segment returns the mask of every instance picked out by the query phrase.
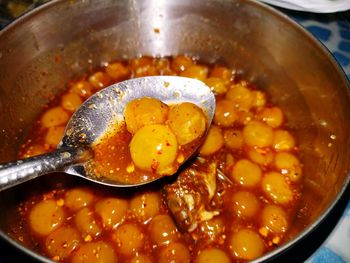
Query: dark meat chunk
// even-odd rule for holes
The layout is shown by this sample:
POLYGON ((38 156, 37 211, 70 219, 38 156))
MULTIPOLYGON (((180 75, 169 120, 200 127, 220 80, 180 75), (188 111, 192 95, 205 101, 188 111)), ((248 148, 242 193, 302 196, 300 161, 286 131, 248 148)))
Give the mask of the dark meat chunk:
POLYGON ((198 158, 191 166, 180 173, 176 181, 164 188, 164 194, 168 207, 171 212, 180 231, 185 232, 193 232, 201 222, 209 220, 220 214, 222 207, 221 195, 225 188, 229 183, 217 169, 217 162, 213 161, 208 161, 202 158, 198 158))

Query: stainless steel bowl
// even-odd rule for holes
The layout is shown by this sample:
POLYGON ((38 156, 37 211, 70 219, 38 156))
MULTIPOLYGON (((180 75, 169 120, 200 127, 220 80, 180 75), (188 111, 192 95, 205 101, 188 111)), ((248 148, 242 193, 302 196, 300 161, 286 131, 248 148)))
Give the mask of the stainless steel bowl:
MULTIPOLYGON (((161 56, 184 54, 195 55, 208 62, 220 61, 236 69, 237 73, 266 90, 272 98, 287 114, 290 126, 294 130, 299 140, 302 160, 304 164, 305 184, 303 198, 287 243, 263 257, 261 260, 274 257, 299 242, 319 224, 333 208, 343 193, 349 181, 350 155, 348 151, 350 147, 350 87, 345 75, 327 50, 308 33, 285 16, 266 6, 253 1, 235 0, 185 0, 169 1, 157 0, 139 1, 87 0, 63 1, 50 2, 23 16, 0 32, 0 162, 14 159, 31 125, 48 99, 47 94, 58 94, 63 90, 68 80, 102 64, 107 61, 144 55, 161 56)), ((41 183, 45 179, 0 193, 0 211, 12 211, 23 188, 29 188, 41 183)), ((7 221, 0 218, 1 237, 37 259, 48 261, 10 238, 5 231, 7 221)))

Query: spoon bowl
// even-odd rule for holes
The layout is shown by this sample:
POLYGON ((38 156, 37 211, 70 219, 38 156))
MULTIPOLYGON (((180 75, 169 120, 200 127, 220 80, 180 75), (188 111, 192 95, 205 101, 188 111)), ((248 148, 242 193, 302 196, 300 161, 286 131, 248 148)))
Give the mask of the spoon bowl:
MULTIPOLYGON (((58 147, 54 152, 37 156, 0 165, 0 191, 47 173, 61 171, 73 175, 85 178, 94 182, 106 185, 118 187, 132 187, 142 185, 153 181, 145 181, 134 184, 120 182, 108 179, 104 177, 97 177, 87 173, 85 166, 86 162, 93 157, 91 147, 98 139, 106 133, 111 125, 118 125, 118 123, 124 122, 124 110, 128 102, 143 97, 150 97, 155 98, 167 104, 172 104, 186 102, 192 103, 202 109, 207 119, 207 130, 210 125, 215 111, 215 99, 214 95, 209 88, 202 82, 198 80, 189 78, 170 76, 154 76, 150 77, 135 78, 112 85, 96 93, 81 105, 77 111, 73 114, 66 128, 65 133, 58 147)), ((199 145, 193 148, 192 155, 194 154, 199 145)))

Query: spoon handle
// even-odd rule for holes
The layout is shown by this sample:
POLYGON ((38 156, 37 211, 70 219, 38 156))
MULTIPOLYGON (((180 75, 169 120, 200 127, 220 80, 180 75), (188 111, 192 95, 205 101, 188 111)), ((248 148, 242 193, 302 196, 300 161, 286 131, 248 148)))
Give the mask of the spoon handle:
POLYGON ((32 157, 22 160, 7 163, 0 165, 0 191, 35 178, 44 174, 57 171, 62 171, 64 167, 66 167, 72 164, 77 163, 80 159, 81 154, 81 150, 69 148, 69 149, 60 148, 55 151, 50 153, 49 153, 32 157))

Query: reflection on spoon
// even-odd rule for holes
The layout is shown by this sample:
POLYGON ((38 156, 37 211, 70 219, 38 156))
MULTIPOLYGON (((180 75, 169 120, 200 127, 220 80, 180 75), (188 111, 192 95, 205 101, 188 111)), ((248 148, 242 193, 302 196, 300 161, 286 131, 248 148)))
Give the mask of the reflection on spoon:
MULTIPOLYGON (((200 81, 188 78, 168 76, 154 76, 127 80, 108 87, 96 93, 83 104, 73 115, 66 128, 65 134, 57 150, 54 152, 0 165, 0 191, 47 173, 61 171, 73 175, 79 176, 98 183, 119 187, 127 187, 136 186, 151 182, 160 176, 153 176, 157 169, 144 172, 143 180, 120 180, 127 177, 110 178, 104 175, 100 176, 96 175, 91 168, 96 152, 96 145, 111 132, 111 126, 120 129, 125 125, 124 112, 127 104, 131 101, 145 97, 154 98, 168 105, 173 105, 186 102, 190 102, 200 108, 206 117, 206 130, 209 127, 215 111, 215 100, 214 96, 208 87, 200 81)), ((198 139, 195 145, 191 145, 190 149, 176 168, 166 173, 157 173, 169 175, 175 173, 179 166, 193 154, 201 143, 198 139)), ((172 129, 175 136, 184 132, 172 129)))

